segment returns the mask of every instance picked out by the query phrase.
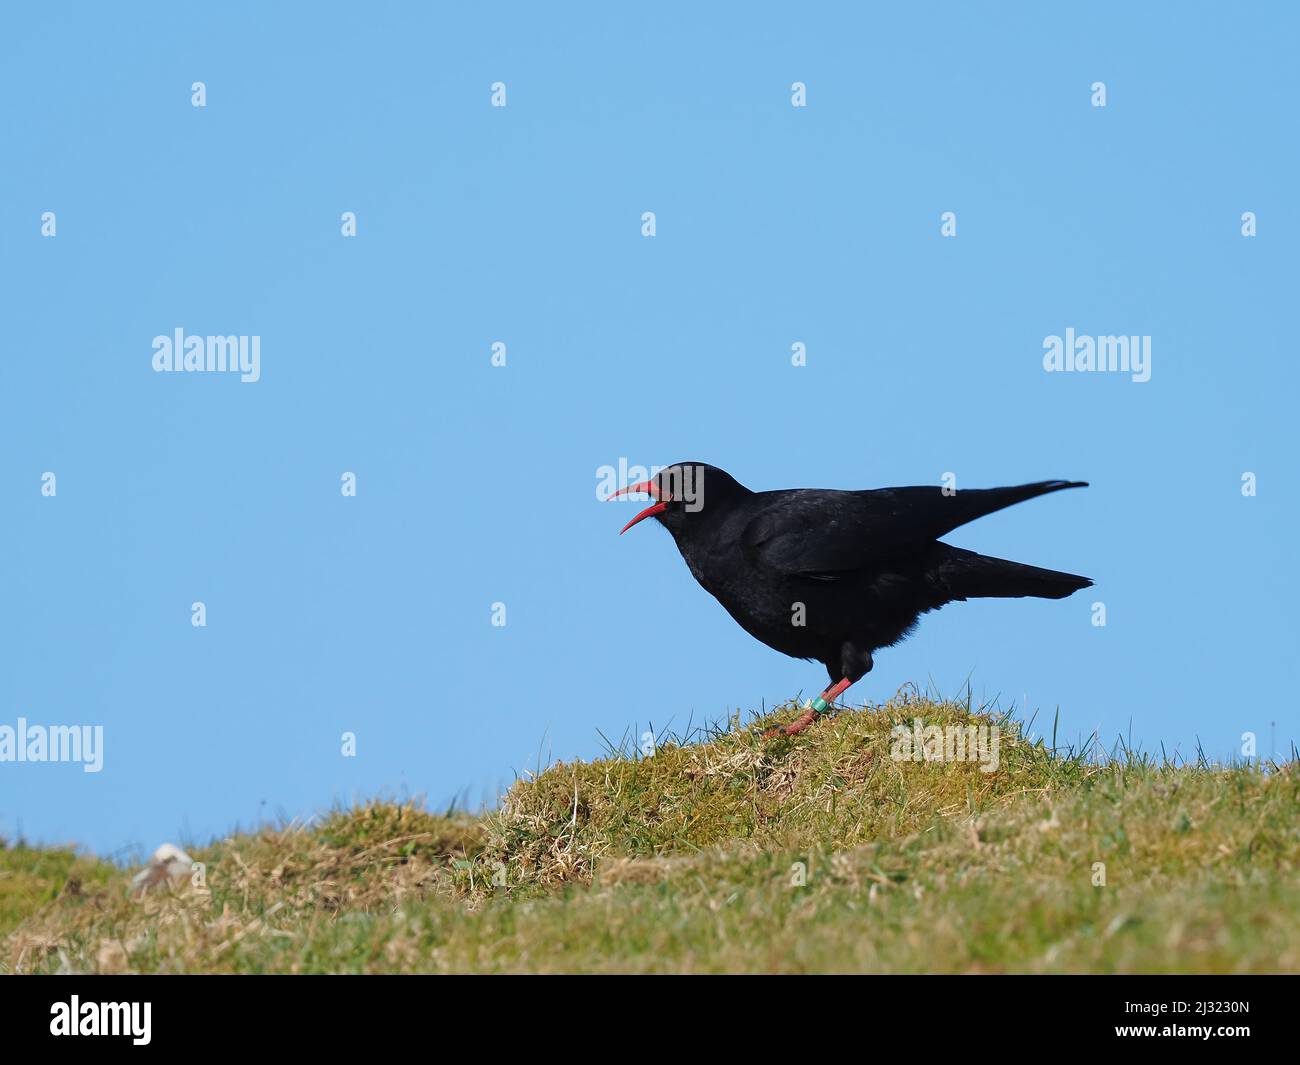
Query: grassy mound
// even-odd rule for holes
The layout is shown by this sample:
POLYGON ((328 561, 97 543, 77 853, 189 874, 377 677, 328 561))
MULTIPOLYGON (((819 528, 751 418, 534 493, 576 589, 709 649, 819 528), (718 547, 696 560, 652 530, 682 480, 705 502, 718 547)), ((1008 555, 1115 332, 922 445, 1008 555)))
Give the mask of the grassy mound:
POLYGON ((589 763, 560 763, 512 787, 500 808, 482 816, 435 816, 413 806, 377 803, 333 814, 311 828, 291 825, 233 837, 194 852, 203 876, 132 897, 129 872, 64 851, 0 849, 0 966, 9 971, 314 972, 1033 971, 1300 972, 1300 775, 1294 767, 1177 766, 1130 754, 1103 762, 1030 740, 1006 717, 904 696, 869 712, 840 713, 795 738, 763 742, 755 724, 712 731, 698 743, 663 742, 651 754, 629 749, 589 763), (947 732, 943 760, 901 759, 900 737, 918 722, 947 732), (996 759, 958 745, 980 727, 997 728, 996 759))

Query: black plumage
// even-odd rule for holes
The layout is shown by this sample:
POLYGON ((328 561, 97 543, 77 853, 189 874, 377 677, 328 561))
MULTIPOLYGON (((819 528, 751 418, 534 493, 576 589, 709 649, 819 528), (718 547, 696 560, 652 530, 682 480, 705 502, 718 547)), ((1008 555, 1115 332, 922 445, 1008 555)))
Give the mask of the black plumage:
POLYGON ((1059 490, 1086 486, 1085 482, 1047 481, 1013 487, 944 491, 937 487, 908 487, 858 491, 807 489, 752 492, 722 470, 702 463, 678 463, 649 481, 621 490, 647 492, 657 500, 624 528, 650 516, 668 529, 693 575, 749 634, 784 654, 824 663, 834 687, 824 694, 836 695, 871 669, 873 652, 903 640, 923 614, 951 602, 984 597, 1062 598, 1093 583, 1089 578, 981 555, 945 544, 939 538, 972 520, 1017 503, 1059 490))

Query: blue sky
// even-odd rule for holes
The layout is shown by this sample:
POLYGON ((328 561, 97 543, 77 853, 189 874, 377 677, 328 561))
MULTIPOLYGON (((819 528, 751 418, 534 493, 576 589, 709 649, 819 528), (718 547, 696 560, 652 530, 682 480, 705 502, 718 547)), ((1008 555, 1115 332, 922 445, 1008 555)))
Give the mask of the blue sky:
POLYGON ((7 334, 0 366, 0 482, 6 552, 0 571, 0 723, 102 724, 105 766, 0 763, 0 833, 121 855, 374 795, 485 802, 539 758, 597 755, 601 738, 721 716, 821 690, 824 670, 774 653, 745 635, 694 582, 661 529, 615 535, 636 504, 599 502, 596 471, 603 465, 712 461, 754 489, 935 484, 950 470, 962 488, 1071 477, 1093 486, 1012 508, 952 534, 956 545, 1093 576, 1097 588, 1065 600, 957 603, 928 618, 849 694, 881 701, 909 680, 1060 713, 1064 735, 1129 733, 1146 746, 1231 755, 1245 731, 1297 738, 1295 332, 1297 16, 1280 8, 1085 6, 1069 14, 1035 4, 767 7, 494 5, 483 9, 417 5, 153 5, 123 16, 87 3, 9 11, 0 38, 0 270, 7 334), (152 340, 176 330, 261 337, 261 379, 152 371, 152 340), (1043 339, 1065 332, 1151 336, 1152 378, 1044 372, 1043 339), (340 235, 342 212, 356 212, 357 237, 340 235), (807 107, 791 107, 793 82, 807 84, 807 107), (343 471, 358 477, 356 498, 340 495, 343 471), (356 757, 340 755, 342 732, 357 734, 356 757), (944 211, 956 212, 957 236, 940 236, 944 211), (192 602, 206 603, 207 627, 191 625, 192 602))

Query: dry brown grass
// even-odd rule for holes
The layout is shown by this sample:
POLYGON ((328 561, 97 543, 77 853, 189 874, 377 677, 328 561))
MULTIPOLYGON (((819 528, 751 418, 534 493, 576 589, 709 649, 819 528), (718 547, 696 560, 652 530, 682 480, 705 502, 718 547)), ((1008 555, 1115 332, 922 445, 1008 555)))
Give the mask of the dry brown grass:
POLYGON ((755 727, 736 727, 695 744, 663 743, 651 758, 616 752, 594 762, 558 764, 512 788, 501 808, 479 817, 432 815, 411 804, 370 803, 306 827, 293 825, 233 836, 194 853, 204 866, 203 880, 129 897, 129 872, 60 851, 0 850, 0 900, 9 919, 0 965, 12 972, 874 971, 1300 971, 1300 775, 1290 768, 1169 767, 1132 754, 1104 766, 1024 739, 1012 722, 905 695, 871 713, 841 713, 795 739, 763 744, 755 727), (1002 730, 998 771, 984 774, 975 762, 902 763, 890 757, 890 728, 916 717, 933 724, 999 723, 1002 730), (1105 865, 1106 886, 1095 884, 1097 863, 1105 865))

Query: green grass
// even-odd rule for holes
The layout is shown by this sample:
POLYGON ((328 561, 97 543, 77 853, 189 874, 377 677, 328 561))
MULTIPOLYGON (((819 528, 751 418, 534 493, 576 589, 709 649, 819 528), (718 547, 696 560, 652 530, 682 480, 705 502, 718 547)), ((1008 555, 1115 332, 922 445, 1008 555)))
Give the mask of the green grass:
POLYGON ((835 715, 796 738, 763 742, 754 723, 712 731, 694 743, 665 742, 648 758, 630 748, 589 763, 561 763, 513 786, 500 808, 478 817, 433 815, 412 805, 377 803, 332 814, 312 827, 285 826, 232 837, 190 853, 205 864, 205 891, 187 884, 129 898, 130 871, 62 850, 0 849, 0 968, 13 972, 1236 972, 1300 972, 1300 774, 1295 763, 1267 768, 1175 765, 1126 751, 1103 760, 1024 739, 1014 721, 963 706, 903 696, 882 707, 835 715), (914 720, 943 725, 997 724, 1001 730, 998 768, 984 773, 976 762, 900 762, 891 757, 891 727, 914 720))

